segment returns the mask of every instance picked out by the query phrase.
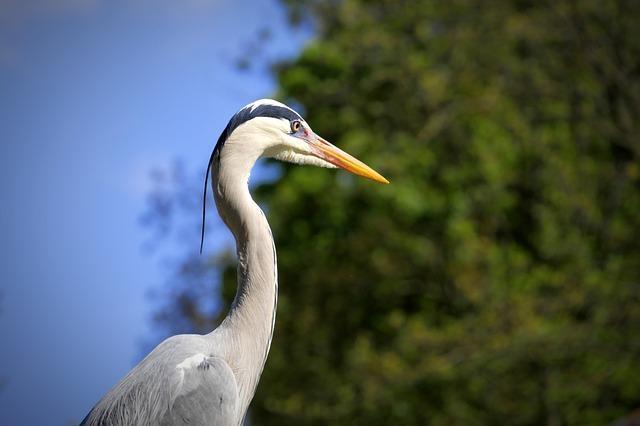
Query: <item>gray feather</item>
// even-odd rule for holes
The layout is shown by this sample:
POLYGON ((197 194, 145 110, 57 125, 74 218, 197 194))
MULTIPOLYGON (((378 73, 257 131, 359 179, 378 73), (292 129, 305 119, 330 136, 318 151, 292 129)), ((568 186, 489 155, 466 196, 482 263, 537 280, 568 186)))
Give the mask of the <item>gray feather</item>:
POLYGON ((86 426, 103 425, 153 425, 157 424, 174 425, 226 425, 233 424, 237 402, 237 390, 234 376, 229 366, 218 356, 211 354, 212 350, 210 343, 201 335, 177 335, 166 340, 157 347, 116 386, 100 400, 81 424, 86 426), (192 359, 198 359, 201 354, 205 357, 196 365, 179 366, 192 359))

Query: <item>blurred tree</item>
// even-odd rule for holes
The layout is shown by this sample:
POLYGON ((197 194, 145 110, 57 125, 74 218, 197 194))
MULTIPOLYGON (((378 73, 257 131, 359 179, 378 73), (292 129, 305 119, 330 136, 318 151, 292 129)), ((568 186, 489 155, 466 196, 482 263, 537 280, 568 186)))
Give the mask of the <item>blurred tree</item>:
MULTIPOLYGON (((318 36, 293 62, 277 66, 281 98, 302 106, 308 122, 320 134, 383 172, 393 183, 384 187, 335 171, 285 166, 280 181, 259 187, 255 193, 266 205, 278 248, 280 293, 276 331, 269 359, 252 407, 252 423, 259 425, 457 425, 578 425, 605 424, 640 404, 640 1, 536 1, 288 0, 293 20, 312 19, 318 36)), ((189 254, 161 314, 164 324, 182 324, 177 330, 207 328, 226 310, 200 308, 200 300, 214 285, 201 279, 215 264, 195 260, 189 254)), ((219 255, 215 263, 222 266, 222 295, 228 304, 235 291, 234 257, 219 255)))

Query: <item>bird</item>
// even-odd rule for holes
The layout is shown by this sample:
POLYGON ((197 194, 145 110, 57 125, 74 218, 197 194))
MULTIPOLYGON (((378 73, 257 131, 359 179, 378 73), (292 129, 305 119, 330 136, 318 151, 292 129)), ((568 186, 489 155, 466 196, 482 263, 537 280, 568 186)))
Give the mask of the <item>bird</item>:
POLYGON ((248 185, 251 169, 258 159, 266 157, 292 163, 330 168, 340 168, 380 183, 390 183, 387 179, 365 164, 317 135, 299 113, 282 103, 271 99, 260 99, 245 106, 233 115, 219 137, 211 154, 204 179, 201 246, 202 251, 207 190, 209 177, 218 214, 235 237, 237 260, 237 291, 226 318, 209 334, 186 334, 171 336, 159 344, 94 406, 80 425, 200 425, 235 426, 242 425, 264 368, 274 332, 278 286, 276 250, 272 233, 264 213, 251 196, 248 185))

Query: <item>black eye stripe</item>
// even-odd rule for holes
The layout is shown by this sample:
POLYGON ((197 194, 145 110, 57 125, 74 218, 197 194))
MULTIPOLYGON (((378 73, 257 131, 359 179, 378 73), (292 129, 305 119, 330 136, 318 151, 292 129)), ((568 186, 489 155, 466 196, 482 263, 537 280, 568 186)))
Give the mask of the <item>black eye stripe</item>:
POLYGON ((263 104, 256 107, 247 106, 236 113, 230 120, 220 136, 214 149, 214 153, 220 150, 228 138, 235 129, 242 124, 254 118, 263 117, 286 119, 291 122, 294 121, 301 121, 302 117, 290 108, 271 104, 263 104))

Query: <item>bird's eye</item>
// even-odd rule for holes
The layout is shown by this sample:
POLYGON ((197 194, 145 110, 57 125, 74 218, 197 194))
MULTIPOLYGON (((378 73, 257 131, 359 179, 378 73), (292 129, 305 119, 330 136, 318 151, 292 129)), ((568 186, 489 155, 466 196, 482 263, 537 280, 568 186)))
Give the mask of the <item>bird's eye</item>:
POLYGON ((298 132, 301 128, 302 126, 300 121, 299 120, 295 120, 291 122, 291 131, 294 133, 298 132))

